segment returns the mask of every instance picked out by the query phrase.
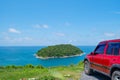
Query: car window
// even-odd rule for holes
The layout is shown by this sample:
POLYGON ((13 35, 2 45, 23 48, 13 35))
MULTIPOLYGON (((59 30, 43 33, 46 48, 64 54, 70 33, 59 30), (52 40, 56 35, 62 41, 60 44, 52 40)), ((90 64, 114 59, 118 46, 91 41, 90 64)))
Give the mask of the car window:
POLYGON ((108 45, 107 54, 110 55, 119 55, 120 45, 120 43, 109 43, 108 45))
POLYGON ((95 50, 95 53, 99 54, 103 54, 104 52, 105 44, 101 44, 103 45, 98 45, 95 50))

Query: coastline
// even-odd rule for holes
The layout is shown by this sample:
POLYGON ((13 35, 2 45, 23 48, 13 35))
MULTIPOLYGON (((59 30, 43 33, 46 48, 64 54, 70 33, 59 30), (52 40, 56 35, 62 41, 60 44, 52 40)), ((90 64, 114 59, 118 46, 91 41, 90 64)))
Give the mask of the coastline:
POLYGON ((86 53, 82 53, 80 54, 69 56, 57 57, 43 57, 39 56, 36 54, 34 54, 35 57, 41 59, 45 59, 43 60, 49 59, 60 58, 64 58, 75 57, 84 55, 86 53))

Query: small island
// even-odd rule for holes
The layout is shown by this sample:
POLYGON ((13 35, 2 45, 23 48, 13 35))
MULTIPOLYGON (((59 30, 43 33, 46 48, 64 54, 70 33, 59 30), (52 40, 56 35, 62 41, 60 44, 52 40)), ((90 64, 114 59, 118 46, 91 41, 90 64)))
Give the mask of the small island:
POLYGON ((40 49, 36 54, 35 54, 37 58, 43 59, 56 58, 63 58, 76 56, 80 56, 83 52, 83 51, 76 47, 70 44, 61 44, 59 45, 49 46, 45 48, 40 49))

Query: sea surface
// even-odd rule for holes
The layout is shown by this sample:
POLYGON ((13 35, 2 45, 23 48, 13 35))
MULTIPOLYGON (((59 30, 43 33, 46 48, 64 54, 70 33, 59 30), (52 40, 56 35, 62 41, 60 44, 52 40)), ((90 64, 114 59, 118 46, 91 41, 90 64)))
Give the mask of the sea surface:
POLYGON ((80 56, 73 57, 67 58, 60 58, 48 59, 44 60, 36 58, 34 55, 38 50, 45 47, 46 46, 7 46, 9 47, 3 46, 5 47, 0 47, 0 66, 15 65, 24 65, 28 64, 37 65, 41 65, 45 67, 58 66, 62 66, 60 65, 66 66, 72 64, 76 64, 83 60, 85 59, 83 58, 87 55, 85 54, 88 54, 94 50, 95 46, 76 46, 79 48, 82 50, 83 50, 84 54, 80 56))

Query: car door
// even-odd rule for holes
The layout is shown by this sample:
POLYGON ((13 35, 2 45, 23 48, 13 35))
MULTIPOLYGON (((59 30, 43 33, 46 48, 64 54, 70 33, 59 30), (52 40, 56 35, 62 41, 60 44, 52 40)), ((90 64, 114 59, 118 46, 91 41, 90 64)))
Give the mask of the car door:
POLYGON ((103 71, 102 64, 104 51, 106 44, 101 44, 97 46, 92 57, 92 68, 99 71, 103 71))
POLYGON ((109 44, 108 42, 106 53, 105 51, 106 54, 104 56, 103 63, 104 71, 102 71, 108 74, 110 73, 110 68, 113 63, 114 63, 114 64, 118 62, 119 58, 120 50, 120 43, 116 42, 110 42, 109 44))

